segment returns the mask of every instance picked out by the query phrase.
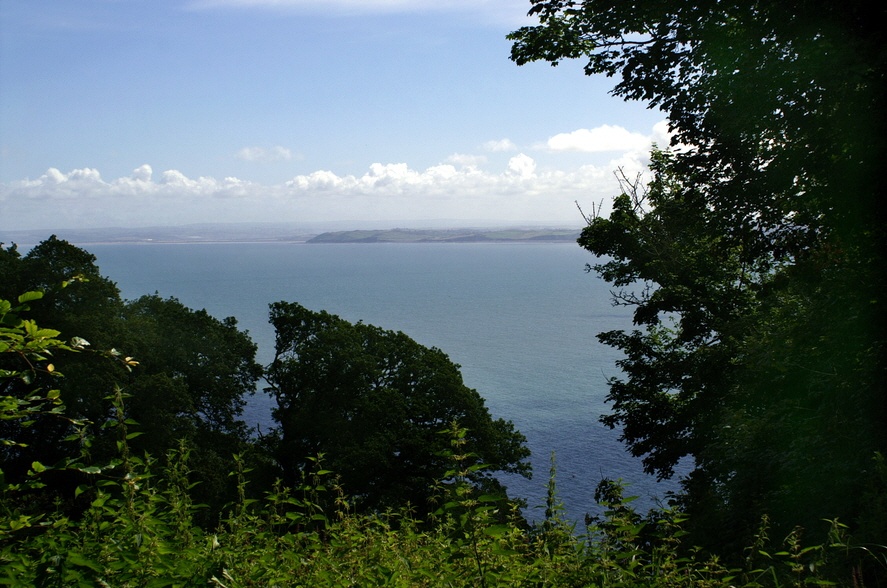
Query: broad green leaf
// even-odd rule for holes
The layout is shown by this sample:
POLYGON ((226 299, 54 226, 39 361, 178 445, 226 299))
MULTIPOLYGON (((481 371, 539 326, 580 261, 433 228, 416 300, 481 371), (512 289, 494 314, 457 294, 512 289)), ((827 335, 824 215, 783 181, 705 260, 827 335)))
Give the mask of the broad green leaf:
POLYGON ((487 528, 483 529, 483 533, 491 537, 498 538, 503 536, 509 532, 510 528, 506 525, 494 525, 487 528))
POLYGON ((26 303, 32 301, 38 300, 43 298, 44 294, 42 291, 30 291, 26 292, 18 297, 18 303, 26 303))
POLYGON ((76 552, 69 552, 67 556, 67 561, 72 565, 89 568, 95 572, 100 573, 101 569, 97 563, 76 552))

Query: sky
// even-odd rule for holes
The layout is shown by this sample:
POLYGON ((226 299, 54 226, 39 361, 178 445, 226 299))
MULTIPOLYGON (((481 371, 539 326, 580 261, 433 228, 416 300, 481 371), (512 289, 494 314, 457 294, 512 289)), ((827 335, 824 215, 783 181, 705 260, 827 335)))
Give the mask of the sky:
POLYGON ((610 96, 614 79, 584 76, 581 62, 516 66, 509 58, 508 32, 535 22, 527 17, 528 0, 0 0, 0 230, 163 226, 211 222, 350 223, 354 228, 497 225, 583 226, 577 203, 586 211, 618 194, 615 172, 637 173, 644 169, 652 143, 668 144, 664 113, 610 96))

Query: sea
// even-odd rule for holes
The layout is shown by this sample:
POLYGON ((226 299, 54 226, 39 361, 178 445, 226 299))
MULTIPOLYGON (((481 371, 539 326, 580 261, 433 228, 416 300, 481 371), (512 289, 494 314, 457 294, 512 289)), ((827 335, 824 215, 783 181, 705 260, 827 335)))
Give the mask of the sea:
MULTIPOLYGON (((620 479, 628 485, 627 494, 639 497, 633 504, 641 511, 664 503, 667 492, 679 489, 676 480, 660 482, 644 473, 639 460, 630 456, 619 439, 619 431, 606 428, 598 419, 606 410, 607 378, 619 375, 618 352, 596 341, 597 332, 631 328, 630 309, 613 305, 609 285, 585 267, 597 260, 574 243, 378 243, 346 244, 277 243, 96 244, 83 247, 95 255, 102 274, 116 282, 126 300, 153 293, 176 298, 192 309, 204 309, 216 318, 234 317, 258 345, 258 360, 267 365, 274 357, 274 332, 268 321, 268 304, 277 301, 297 302, 313 310, 325 310, 353 322, 361 321, 405 333, 423 345, 442 349, 461 369, 465 384, 482 394, 493 417, 511 420, 527 438, 534 474, 531 480, 512 475, 501 476, 512 497, 526 499, 525 515, 532 521, 543 518, 552 455, 556 466, 556 485, 564 516, 581 528, 586 514, 600 514, 592 494, 602 478, 620 479)), ((261 392, 250 398, 244 419, 265 431, 274 426, 270 414, 272 399, 261 392)))

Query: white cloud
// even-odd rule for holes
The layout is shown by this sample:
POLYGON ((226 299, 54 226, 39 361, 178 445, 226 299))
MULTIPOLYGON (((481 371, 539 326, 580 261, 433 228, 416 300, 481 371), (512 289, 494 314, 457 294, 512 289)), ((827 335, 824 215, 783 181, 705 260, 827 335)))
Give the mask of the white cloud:
POLYGON ((134 181, 143 182, 150 182, 151 180, 153 171, 150 165, 145 164, 134 170, 133 169, 132 178, 134 181))
POLYGON ((45 180, 47 183, 60 184, 67 181, 67 177, 59 170, 55 168, 49 168, 44 176, 41 177, 41 180, 45 180))
POLYGON ((416 170, 405 163, 373 163, 362 175, 338 174, 330 170, 319 170, 295 176, 289 181, 272 185, 259 184, 235 178, 190 177, 176 169, 155 172, 149 165, 142 165, 126 176, 106 181, 96 169, 82 168, 64 173, 52 167, 38 178, 0 184, 0 229, 49 229, 71 227, 177 225, 195 222, 298 221, 389 221, 400 224, 429 219, 480 220, 507 222, 558 222, 581 224, 574 202, 607 201, 618 190, 612 171, 618 166, 625 166, 628 174, 640 171, 645 163, 639 154, 629 154, 600 166, 590 165, 567 171, 543 167, 527 154, 519 153, 495 170, 483 169, 468 157, 452 156, 447 162, 416 170))
POLYGON ((506 138, 506 139, 495 140, 487 141, 483 146, 486 151, 496 152, 517 151, 518 147, 510 140, 506 138))
POLYGON ((536 164, 532 158, 522 153, 511 158, 508 163, 508 168, 509 172, 522 178, 530 178, 535 174, 536 164))
POLYGON ((455 153, 448 157, 446 161, 455 165, 462 167, 468 167, 475 168, 487 162, 486 157, 478 155, 464 154, 455 153))
POLYGON ((592 129, 581 129, 568 133, 558 134, 548 139, 547 148, 552 151, 605 152, 648 151, 653 141, 650 136, 634 132, 631 132, 620 126, 608 125, 603 125, 592 129))
POLYGON ((656 143, 659 148, 666 148, 670 145, 672 134, 669 130, 669 124, 667 120, 663 120, 653 125, 652 141, 656 143))
POLYGON ((294 159, 294 155, 290 149, 280 146, 276 146, 268 148, 252 146, 254 147, 244 147, 237 152, 235 156, 239 159, 251 162, 271 162, 288 161, 294 159))

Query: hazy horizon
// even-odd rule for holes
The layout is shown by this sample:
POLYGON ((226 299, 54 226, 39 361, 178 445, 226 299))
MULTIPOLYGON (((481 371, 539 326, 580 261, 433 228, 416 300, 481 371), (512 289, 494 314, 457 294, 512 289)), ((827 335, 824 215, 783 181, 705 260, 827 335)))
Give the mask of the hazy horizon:
POLYGON ((81 228, 162 226, 204 222, 383 222, 404 225, 445 219, 453 223, 582 223, 575 204, 607 206, 619 189, 613 172, 622 167, 630 176, 646 168, 650 146, 669 141, 663 113, 609 96, 613 79, 583 76, 581 63, 514 65, 506 34, 533 21, 526 16, 530 0, 326 0, 176 0, 166 3, 47 0, 39 3, 1 3, 0 15, 0 231, 65 226, 81 228))

